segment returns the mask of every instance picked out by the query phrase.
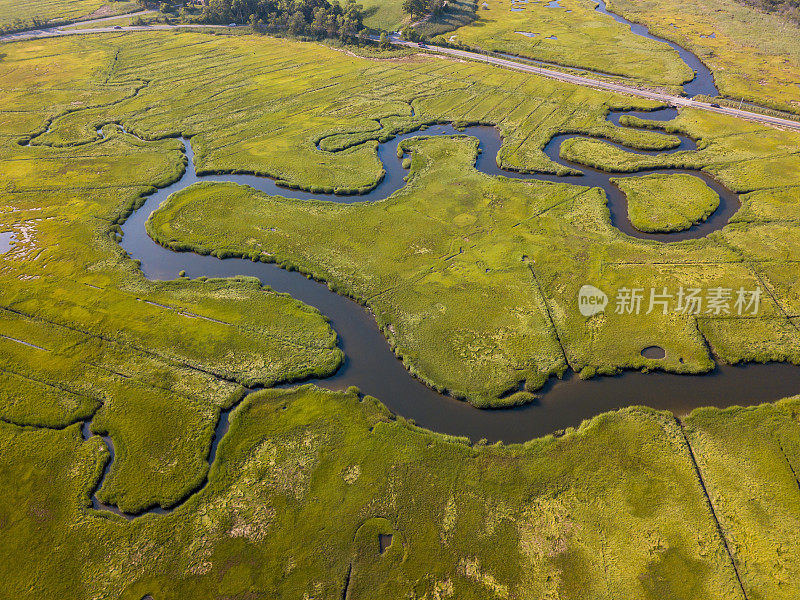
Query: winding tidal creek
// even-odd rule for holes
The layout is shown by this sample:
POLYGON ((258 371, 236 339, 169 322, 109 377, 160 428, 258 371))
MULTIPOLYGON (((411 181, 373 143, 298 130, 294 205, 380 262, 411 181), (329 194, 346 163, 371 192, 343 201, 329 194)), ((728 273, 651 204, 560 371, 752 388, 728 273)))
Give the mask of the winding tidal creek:
MULTIPOLYGON (((548 383, 538 402, 510 409, 482 410, 434 391, 412 377, 393 353, 371 314, 362 306, 329 290, 326 285, 272 264, 174 252, 155 243, 144 230, 147 217, 172 194, 200 181, 238 183, 272 194, 302 200, 323 200, 345 203, 383 200, 405 185, 402 160, 396 157, 398 143, 413 136, 469 135, 479 138, 481 150, 475 168, 486 174, 602 187, 607 194, 613 225, 635 237, 669 242, 701 237, 724 226, 740 205, 737 195, 703 172, 669 170, 645 171, 634 174, 687 172, 700 177, 720 195, 720 207, 704 222, 685 231, 669 234, 645 234, 634 229, 628 220, 625 195, 608 180, 629 175, 606 173, 559 159, 560 144, 576 135, 557 135, 544 150, 555 161, 584 173, 580 176, 522 174, 500 170, 495 160, 502 141, 496 127, 477 126, 458 131, 449 125, 436 125, 424 131, 400 135, 378 147, 378 155, 387 173, 382 182, 368 194, 348 196, 318 194, 279 187, 271 179, 249 175, 223 175, 197 176, 193 168, 193 151, 189 140, 183 140, 190 167, 179 181, 154 193, 124 224, 122 245, 130 256, 141 261, 141 270, 150 279, 173 279, 183 269, 188 277, 228 277, 243 275, 256 277, 264 284, 319 309, 329 319, 347 359, 340 370, 330 378, 312 381, 323 388, 340 389, 353 385, 381 400, 394 412, 436 431, 492 441, 519 442, 571 426, 607 410, 638 404, 685 414, 697 406, 745 405, 774 400, 800 391, 800 369, 789 364, 735 366, 720 365, 712 374, 699 376, 630 372, 618 376, 581 380, 573 375, 548 383)), ((653 119, 670 119, 676 114, 671 108, 641 115, 653 119)), ((682 137, 680 146, 666 152, 693 150, 694 141, 682 137)), ((620 114, 612 113, 610 120, 618 122, 620 114)))
MULTIPOLYGON (((371 202, 386 199, 405 185, 406 172, 396 150, 402 141, 415 136, 475 136, 481 148, 474 167, 487 175, 601 187, 606 192, 613 225, 628 235, 667 243, 703 237, 723 227, 740 206, 739 197, 704 172, 663 169, 624 174, 612 174, 560 159, 561 145, 570 138, 587 136, 568 134, 555 136, 543 150, 549 158, 582 174, 562 176, 517 173, 500 169, 495 161, 503 139, 495 127, 477 126, 458 131, 450 125, 435 125, 424 130, 400 135, 378 146, 377 154, 386 172, 384 179, 368 194, 348 196, 318 194, 281 187, 269 178, 238 174, 197 176, 194 166, 194 154, 190 139, 183 140, 189 167, 180 180, 155 192, 123 225, 122 247, 141 264, 142 272, 150 279, 174 279, 182 269, 189 278, 247 275, 320 310, 330 321, 346 358, 340 369, 330 378, 309 381, 321 387, 338 390, 354 385, 383 402, 390 410, 434 431, 491 441, 520 442, 576 425, 600 413, 632 405, 644 405, 682 415, 699 406, 749 405, 771 401, 800 392, 800 368, 786 364, 719 365, 711 374, 697 376, 633 372, 583 381, 570 371, 562 380, 550 380, 535 402, 519 407, 493 410, 480 409, 437 392, 415 379, 394 355, 370 312, 356 302, 330 291, 326 285, 268 263, 173 252, 155 243, 145 232, 146 220, 170 195, 198 182, 234 182, 271 194, 301 200, 321 200, 340 203, 371 202), (609 179, 644 175, 652 173, 688 173, 700 178, 721 197, 719 207, 708 219, 684 231, 667 234, 646 234, 635 229, 628 219, 626 197, 609 179)), ((716 94, 712 74, 694 55, 673 43, 650 35, 645 28, 608 13, 619 21, 630 24, 635 33, 670 43, 696 72, 695 78, 684 87, 687 94, 716 94)), ((610 113, 608 120, 617 127, 623 113, 651 120, 670 120, 678 113, 673 109, 645 112, 610 113)), ((227 431, 230 410, 221 412, 208 462, 213 465, 217 445, 227 431)), ((697 149, 693 140, 678 135, 681 145, 666 151, 642 151, 624 148, 628 152, 656 155, 697 149)), ((103 505, 93 498, 94 506, 132 519, 112 506, 103 505)), ((658 358, 657 346, 643 350, 658 358)), ((91 436, 89 422, 83 428, 85 438, 91 436)), ((113 442, 105 439, 113 458, 113 442)), ((608 12, 602 1, 597 10, 608 12)), ((146 512, 166 512, 158 508, 146 512)), ((101 487, 105 474, 96 487, 101 487)))

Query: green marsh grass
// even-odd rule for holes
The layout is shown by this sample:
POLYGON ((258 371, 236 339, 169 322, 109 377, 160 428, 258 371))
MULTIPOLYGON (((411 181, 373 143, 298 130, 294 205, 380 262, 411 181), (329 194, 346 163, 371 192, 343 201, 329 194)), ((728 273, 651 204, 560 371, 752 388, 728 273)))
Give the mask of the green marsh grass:
MULTIPOLYGON (((0 68, 0 228, 19 237, 0 265, 0 596, 41 600, 68 598, 341 598, 400 597, 599 598, 742 598, 721 534, 729 541, 749 598, 766 589, 772 599, 796 597, 790 473, 771 441, 777 439, 790 465, 796 459, 795 403, 747 411, 695 413, 685 429, 670 415, 636 407, 600 416, 573 430, 512 446, 481 444, 429 433, 393 416, 375 399, 311 388, 254 393, 234 409, 215 464, 207 469, 210 435, 219 414, 241 397, 243 384, 270 384, 333 373, 343 359, 333 331, 319 312, 245 278, 148 281, 119 247, 120 225, 148 192, 179 177, 185 166, 177 135, 191 136, 200 170, 267 173, 303 189, 369 189, 382 177, 374 145, 388 135, 443 121, 496 124, 504 134, 501 165, 519 170, 558 172, 541 150, 556 132, 582 132, 641 148, 670 144, 654 132, 615 129, 604 120, 609 109, 655 107, 650 103, 474 64, 418 56, 386 61, 354 56, 313 43, 193 33, 86 36, 8 44, 0 68), (186 501, 168 515, 146 515, 131 522, 89 507, 109 454, 97 435, 84 442, 80 423, 94 413, 93 432, 110 432, 118 455, 98 496, 131 510, 186 501), (94 127, 118 122, 148 142, 106 126, 107 139, 98 141, 94 127), (378 555, 378 534, 393 535, 391 550, 378 555), (316 149, 323 139, 340 153, 316 149)), ((629 239, 610 226, 603 192, 585 187, 487 177, 472 169, 477 143, 467 136, 410 140, 409 186, 385 202, 344 205, 268 197, 241 186, 201 184, 181 192, 150 220, 148 228, 164 245, 269 259, 312 275, 371 307, 386 336, 408 366, 426 380, 482 406, 500 404, 522 378, 530 391, 569 366, 588 375, 632 368, 704 373, 721 360, 797 360, 798 269, 797 135, 709 114, 684 111, 669 127, 698 139, 699 152, 657 159, 660 167, 691 163, 744 193, 744 207, 728 227, 700 241, 668 245, 629 239), (586 280, 611 288, 630 284, 770 286, 762 317, 743 323, 724 318, 667 319, 654 313, 632 321, 613 314, 587 321, 575 311, 576 290, 586 280), (659 363, 640 356, 642 347, 656 344, 668 353, 659 363)), ((575 144, 574 157, 624 169, 632 160, 575 144)))
POLYGON ((766 13, 736 0, 689 0, 685 2, 668 4, 662 0, 610 0, 609 8, 622 14, 628 19, 645 24, 657 35, 673 40, 693 51, 711 68, 721 95, 737 101, 742 99, 773 108, 800 113, 800 88, 796 84, 800 79, 800 25, 780 15, 766 13))
POLYGON ((682 61, 676 52, 664 44, 633 34, 627 26, 615 22, 612 18, 595 11, 595 3, 587 0, 562 0, 559 7, 548 7, 548 0, 530 0, 524 4, 514 4, 507 0, 486 0, 486 7, 476 11, 477 18, 474 22, 442 35, 442 40, 488 51, 503 52, 525 57, 632 79, 644 84, 669 88, 676 88, 692 77, 692 72, 682 61))
POLYGON ((631 177, 612 179, 612 183, 616 185, 625 193, 628 204, 628 217, 635 228, 644 232, 674 232, 688 229, 695 224, 703 221, 718 208, 720 201, 719 196, 700 178, 685 174, 661 175, 656 174, 639 177, 631 177))
POLYGON ((117 0, 0 0, 0 32, 24 29, 43 25, 51 21, 60 23, 87 18, 92 16, 103 17, 121 13, 132 12, 140 8, 140 3, 132 1, 117 0))
MULTIPOLYGON (((129 523, 86 510, 86 496, 104 459, 97 443, 82 441, 76 425, 66 431, 24 430, 0 424, 0 489, 9 509, 0 564, 4 592, 22 598, 33 597, 19 565, 37 565, 36 598, 76 597, 179 598, 247 595, 254 598, 341 597, 346 587, 349 599, 433 595, 450 589, 456 598, 605 598, 610 588, 628 598, 700 597, 712 600, 742 597, 679 426, 670 415, 636 407, 599 417, 560 437, 549 436, 520 446, 474 446, 445 440, 388 418, 372 399, 304 387, 296 391, 263 392, 250 396, 231 414, 231 425, 205 488, 170 515, 150 515, 129 523), (392 544, 382 556, 379 552, 378 534, 392 534, 392 544), (47 467, 46 471, 30 467, 30 458, 47 467)), ((757 571, 745 582, 753 590, 771 575, 757 571)))

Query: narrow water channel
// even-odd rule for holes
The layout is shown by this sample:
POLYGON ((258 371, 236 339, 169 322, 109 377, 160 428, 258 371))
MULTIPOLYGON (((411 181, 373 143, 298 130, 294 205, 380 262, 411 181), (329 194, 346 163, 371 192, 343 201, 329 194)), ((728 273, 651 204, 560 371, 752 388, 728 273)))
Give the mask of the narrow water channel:
MULTIPOLYGON (((685 96, 692 97, 700 95, 715 97, 719 95, 711 70, 691 51, 668 39, 652 34, 646 26, 630 21, 622 16, 608 9, 605 0, 597 0, 595 10, 614 19, 618 23, 628 26, 633 34, 668 45, 677 52, 686 65, 694 71, 694 77, 682 85, 685 96)), ((548 61, 533 59, 502 52, 494 52, 498 55, 508 59, 544 66, 568 68, 575 71, 601 76, 614 74, 585 68, 574 67, 548 61)), ((516 32, 530 37, 537 35, 526 32, 516 32)))
MULTIPOLYGON (((420 135, 470 135, 479 138, 481 149, 475 168, 487 174, 526 179, 567 182, 602 187, 608 196, 614 225, 634 237, 672 241, 701 237, 723 226, 739 206, 738 196, 702 172, 686 171, 702 178, 720 194, 721 206, 705 223, 676 234, 643 234, 630 227, 623 194, 608 181, 613 175, 560 160, 560 144, 576 135, 557 136, 544 150, 551 159, 581 171, 584 175, 563 177, 509 172, 497 168, 496 155, 502 141, 496 128, 477 126, 458 132, 448 125, 436 125, 424 131, 401 135, 377 148, 387 174, 384 179, 370 194, 351 196, 322 195, 282 188, 267 178, 245 175, 218 175, 198 177, 193 168, 193 151, 189 140, 183 140, 190 166, 181 180, 156 192, 124 223, 122 247, 140 262, 144 274, 150 279, 173 279, 183 269, 188 277, 227 277, 245 275, 257 277, 262 283, 319 309, 331 322, 346 357, 344 365, 330 378, 312 381, 322 387, 341 390, 353 384, 384 402, 393 412, 436 431, 492 441, 519 442, 571 426, 607 410, 640 404, 684 414, 701 405, 727 406, 771 401, 800 391, 800 368, 784 364, 720 366, 710 375, 698 376, 632 372, 585 381, 573 376, 549 384, 538 401, 519 408, 483 411, 434 391, 412 377, 392 352, 370 313, 355 302, 331 292, 327 286, 271 264, 174 252, 157 245, 145 232, 145 220, 168 196, 198 181, 236 182, 273 194, 300 199, 319 199, 345 203, 382 200, 403 186, 406 173, 395 153, 401 140, 420 135)), ((668 119, 676 115, 673 108, 646 114, 653 119, 668 119)), ((695 142, 681 137, 681 145, 668 152, 692 150, 695 142)), ((608 119, 617 124, 620 114, 611 114, 608 119)))
MULTIPOLYGON (((495 127, 475 126, 459 132, 450 125, 438 125, 421 132, 406 133, 378 146, 377 153, 387 174, 382 182, 368 194, 347 196, 324 195, 282 188, 269 178, 247 175, 196 175, 190 139, 183 139, 189 166, 180 181, 157 191, 124 223, 122 245, 132 258, 140 260, 143 273, 150 279, 174 279, 182 269, 189 278, 245 275, 257 277, 262 283, 319 309, 330 321, 345 356, 344 364, 331 378, 309 381, 321 387, 338 390, 354 385, 381 400, 390 410, 434 431, 492 441, 520 442, 576 425, 600 413, 632 405, 643 405, 683 415, 700 406, 750 405, 800 393, 800 368, 786 364, 719 365, 711 374, 700 376, 632 372, 584 381, 570 372, 561 380, 551 380, 536 401, 523 407, 483 411, 431 389, 412 377, 391 351, 371 314, 359 304, 329 291, 328 286, 270 264, 173 252, 156 244, 145 232, 145 221, 170 195, 199 181, 228 182, 248 185, 265 193, 303 200, 324 200, 343 203, 376 201, 385 199, 404 186, 406 171, 396 153, 399 142, 414 136, 470 135, 478 138, 481 150, 475 168, 488 175, 602 187, 607 196, 613 225, 632 237, 669 242, 703 237, 724 226, 740 206, 739 197, 704 172, 662 169, 628 174, 611 174, 560 159, 561 144, 576 135, 558 135, 543 150, 553 161, 580 171, 582 175, 565 177, 507 172, 497 166, 496 157, 503 140, 495 127), (682 232, 670 234, 645 234, 633 228, 627 216, 626 196, 609 181, 612 177, 640 176, 651 173, 689 173, 703 179, 720 197, 720 207, 706 221, 682 232)), ((698 61, 697 67, 681 47, 681 55, 698 75, 686 87, 687 93, 717 95, 710 72, 698 61)), ((229 411, 222 411, 208 461, 213 464, 218 443, 227 432, 229 411)), ((695 141, 679 135, 681 145, 664 152, 626 151, 652 155, 696 150, 695 141)), ((677 114, 673 108, 647 113, 625 112, 653 120, 670 120, 677 114)), ((110 510, 129 518, 114 507, 103 505, 93 498, 94 508, 110 510)), ((609 121, 618 126, 622 113, 610 113, 609 121)), ((642 35, 640 28, 609 12, 611 16, 631 25, 635 33, 642 35)), ((105 439, 113 458, 113 442, 105 439)), ((90 436, 89 424, 84 425, 84 436, 90 436)), ((98 486, 98 490, 110 467, 110 461, 98 486)), ((607 13, 604 2, 597 9, 607 13)), ((649 37, 670 43, 643 31, 649 37)))
POLYGON ((629 26, 632 32, 636 35, 667 44, 672 48, 677 51, 680 57, 695 73, 695 77, 683 86, 684 91, 687 96, 692 97, 699 95, 707 95, 715 98, 719 93, 714 81, 713 75, 708 67, 691 51, 670 40, 652 34, 646 26, 632 22, 620 15, 609 10, 605 0, 597 0, 598 4, 596 10, 601 13, 609 16, 619 23, 629 26))

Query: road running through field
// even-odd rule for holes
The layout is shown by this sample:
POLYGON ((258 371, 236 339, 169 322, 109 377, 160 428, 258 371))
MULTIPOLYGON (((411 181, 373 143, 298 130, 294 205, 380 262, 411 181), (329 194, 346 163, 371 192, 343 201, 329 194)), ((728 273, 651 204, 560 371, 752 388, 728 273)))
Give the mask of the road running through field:
POLYGON ((677 108, 690 108, 712 112, 760 123, 800 131, 800 122, 745 110, 713 105, 713 103, 700 101, 681 96, 677 96, 653 90, 642 89, 617 83, 592 78, 587 76, 568 73, 513 60, 490 56, 474 52, 430 45, 422 45, 397 39, 391 43, 454 57, 482 62, 497 66, 538 75, 572 84, 610 91, 658 101, 677 108))
MULTIPOLYGON (((139 259, 145 276, 154 279, 172 279, 183 269, 188 277, 251 275, 259 278, 263 284, 317 308, 329 319, 347 359, 335 375, 312 383, 332 389, 343 389, 353 384, 384 402, 394 413, 415 420, 419 425, 438 431, 493 441, 520 442, 574 425, 599 413, 638 403, 683 415, 698 406, 726 406, 776 400, 800 391, 800 369, 788 364, 719 365, 711 374, 696 377, 662 373, 627 372, 618 377, 599 377, 585 382, 570 373, 563 381, 550 380, 537 402, 511 409, 483 411, 430 389, 412 376, 390 350, 372 315, 360 305, 299 274, 282 270, 274 264, 173 252, 156 244, 145 232, 145 219, 171 194, 201 180, 245 184, 266 192, 303 200, 315 195, 295 190, 271 189, 276 184, 267 178, 229 174, 200 177, 195 173, 191 140, 184 140, 188 169, 179 181, 156 192, 124 222, 122 245, 132 258, 139 259)), ((799 130, 800 123, 750 112, 711 106, 711 104, 594 79, 471 52, 394 40, 396 44, 440 53, 458 59, 472 59, 568 82, 656 100, 677 107, 692 107, 799 130)), ((387 176, 371 195, 324 198, 339 202, 376 200, 392 194, 392 186, 402 187, 404 171, 396 150, 400 139, 420 134, 413 131, 379 145, 378 156, 383 160, 387 176)), ((536 174, 525 175, 501 172, 494 158, 502 142, 495 128, 472 127, 462 132, 479 138, 482 150, 475 168, 489 175, 578 183, 568 178, 536 174)), ((705 223, 680 234, 663 234, 663 241, 677 241, 685 237, 701 237, 723 226, 738 206, 738 198, 709 177, 703 179, 719 193, 722 202, 716 214, 705 223)), ((125 31, 160 31, 191 27, 223 28, 219 25, 158 25, 69 30, 54 28, 1 37, 0 41, 125 31)), ((626 230, 624 203, 607 181, 609 174, 570 163, 583 172, 582 182, 602 187, 609 196, 613 223, 628 234, 653 239, 658 237, 626 230)), ((208 460, 213 463, 218 442, 227 432, 229 409, 221 413, 208 460)), ((560 163, 560 144, 574 135, 556 136, 544 150, 551 159, 560 163)), ((645 114, 628 113, 652 119, 674 119, 674 109, 645 114)), ((460 135, 450 126, 438 125, 422 135, 460 135)), ((693 151, 695 142, 680 135, 681 146, 665 152, 693 151)), ((100 504, 92 493, 94 508, 122 513, 114 507, 100 504)), ((608 118, 618 127, 620 113, 612 113, 608 118)), ((88 422, 82 427, 85 439, 92 436, 88 422)), ((112 463, 108 463, 95 491, 100 487, 112 463)), ((106 436, 105 441, 113 457, 113 441, 106 436)))
MULTIPOLYGON (((735 117, 763 124, 800 131, 800 122, 746 110, 719 106, 689 98, 597 79, 524 63, 520 60, 514 60, 485 55, 480 53, 406 41, 393 36, 392 44, 460 59, 472 60, 541 76, 581 86, 591 87, 658 101, 674 107, 697 109, 735 117)), ((185 29, 232 29, 231 25, 193 24, 185 24, 171 25, 152 25, 104 27, 88 29, 64 29, 66 26, 39 29, 0 36, 0 43, 61 36, 130 32, 154 32, 185 29)), ((87 24, 108 19, 83 22, 87 24)), ((122 15, 114 18, 120 18, 133 15, 122 15)))

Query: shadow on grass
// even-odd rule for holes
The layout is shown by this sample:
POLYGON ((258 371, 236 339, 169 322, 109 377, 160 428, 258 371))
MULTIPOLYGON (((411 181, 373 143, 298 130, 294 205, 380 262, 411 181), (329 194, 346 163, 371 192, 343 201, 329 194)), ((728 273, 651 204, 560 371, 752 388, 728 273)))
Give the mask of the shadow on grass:
POLYGON ((418 28, 419 32, 425 36, 431 37, 448 32, 473 22, 477 17, 476 12, 477 4, 475 0, 450 0, 444 11, 438 15, 432 16, 430 20, 421 24, 418 28))

